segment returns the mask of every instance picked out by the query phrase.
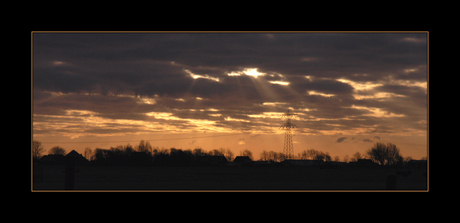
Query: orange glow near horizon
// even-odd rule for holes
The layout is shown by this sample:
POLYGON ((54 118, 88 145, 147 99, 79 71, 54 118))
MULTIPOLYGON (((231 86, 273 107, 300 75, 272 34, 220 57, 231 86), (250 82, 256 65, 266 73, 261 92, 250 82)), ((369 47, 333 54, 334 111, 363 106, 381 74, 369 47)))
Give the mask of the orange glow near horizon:
MULTIPOLYGON (((134 146, 141 140, 148 140, 154 146, 170 148, 192 149, 199 147, 209 151, 214 149, 223 148, 232 150, 234 154, 238 155, 240 151, 247 149, 253 152, 253 156, 257 159, 263 150, 281 152, 283 144, 284 131, 279 129, 283 112, 265 112, 261 114, 247 115, 248 119, 243 119, 228 117, 224 117, 220 114, 210 114, 211 117, 222 117, 224 121, 228 122, 257 124, 262 126, 250 131, 244 132, 219 126, 215 120, 203 120, 177 117, 170 112, 147 112, 144 116, 155 119, 140 120, 114 119, 100 117, 98 113, 85 110, 66 110, 65 115, 34 115, 34 131, 39 132, 48 129, 54 129, 54 131, 47 134, 34 133, 34 140, 43 141, 43 146, 48 150, 52 147, 58 145, 64 148, 69 152, 75 150, 80 153, 84 153, 84 148, 88 147, 92 149, 116 147, 118 145, 125 145, 129 143, 134 146), (179 121, 183 127, 179 127, 168 123, 170 121, 179 121), (129 126, 135 129, 131 134, 123 131, 129 126), (44 118, 55 121, 40 122, 44 118), (72 130, 63 132, 58 129, 72 130), (94 132, 99 129, 100 133, 94 132)), ((294 154, 312 148, 318 150, 328 152, 333 156, 338 156, 342 158, 346 155, 352 156, 356 152, 363 153, 373 145, 372 140, 377 134, 368 134, 366 128, 356 128, 349 131, 335 130, 335 127, 342 127, 337 124, 329 124, 332 128, 326 131, 319 131, 315 134, 308 133, 308 125, 304 127, 307 132, 303 133, 297 130, 293 130, 294 140, 294 154), (341 143, 334 143, 337 138, 345 136, 349 139, 341 143)), ((400 147, 403 155, 417 158, 426 157, 426 138, 421 132, 422 136, 402 136, 383 134, 377 135, 385 142, 391 142, 400 147), (406 140, 398 139, 402 137, 406 137, 406 140)), ((386 113, 374 108, 356 106, 352 108, 367 110, 372 113, 366 115, 383 118, 388 117, 399 117, 399 114, 386 113)), ((298 112, 295 121, 321 121, 320 117, 315 119, 305 113, 308 109, 302 112, 298 112)), ((265 106, 274 106, 278 103, 266 103, 265 106)), ((220 112, 219 110, 211 108, 206 111, 220 112)))
MULTIPOLYGON (((107 149, 121 145, 131 144, 134 148, 141 140, 149 141, 152 146, 166 149, 173 148, 185 150, 192 150, 196 148, 201 148, 206 151, 222 148, 230 149, 237 157, 242 150, 251 150, 255 160, 258 160, 263 150, 268 151, 283 152, 283 146, 284 134, 281 130, 279 133, 273 134, 230 133, 226 134, 202 133, 183 133, 165 134, 161 133, 98 137, 92 136, 83 136, 70 140, 66 137, 34 137, 34 140, 41 141, 45 151, 44 156, 48 153, 49 149, 55 146, 63 147, 68 152, 75 150, 83 155, 85 148, 89 148, 93 150, 97 148, 107 149)), ((427 156, 426 145, 426 139, 422 136, 417 137, 391 136, 382 136, 377 140, 374 135, 316 135, 299 135, 297 131, 293 131, 294 149, 294 154, 298 154, 305 150, 312 149, 327 152, 333 157, 337 156, 342 160, 347 154, 350 158, 354 153, 359 152, 364 155, 367 150, 371 148, 375 142, 390 142, 397 145, 404 157, 410 156, 414 159, 420 159, 427 156), (340 143, 335 142, 337 139, 344 137, 347 139, 340 143)))

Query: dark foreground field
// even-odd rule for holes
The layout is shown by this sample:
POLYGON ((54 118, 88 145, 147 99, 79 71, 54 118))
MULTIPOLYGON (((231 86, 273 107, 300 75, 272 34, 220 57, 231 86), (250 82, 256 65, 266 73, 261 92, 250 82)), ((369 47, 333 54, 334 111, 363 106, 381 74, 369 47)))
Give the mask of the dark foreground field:
MULTIPOLYGON (((327 169, 296 167, 188 167, 135 167, 81 166, 76 168, 74 190, 385 190, 387 176, 396 173, 398 169, 355 169, 351 168, 335 169, 327 169)), ((65 166, 37 166, 34 171, 33 190, 64 190, 65 166)), ((427 171, 423 169, 411 169, 409 176, 396 175, 396 190, 427 190, 427 179, 423 174, 427 171)))

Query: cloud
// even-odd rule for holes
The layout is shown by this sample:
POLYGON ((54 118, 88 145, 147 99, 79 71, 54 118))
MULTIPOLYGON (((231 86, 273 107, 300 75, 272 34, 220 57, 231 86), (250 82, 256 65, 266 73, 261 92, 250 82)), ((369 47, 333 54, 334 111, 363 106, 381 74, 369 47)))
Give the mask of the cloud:
POLYGON ((238 145, 244 145, 246 143, 244 138, 239 138, 238 141, 238 145))
POLYGON ((347 137, 341 137, 339 138, 335 141, 336 143, 340 143, 347 139, 347 137))
MULTIPOLYGON (((279 117, 269 115, 285 112, 288 107, 298 114, 294 122, 301 134, 377 133, 426 132, 426 106, 427 102, 426 65, 426 33, 394 34, 389 33, 371 34, 307 33, 296 34, 267 33, 169 34, 92 34, 34 33, 33 60, 34 108, 34 129, 36 133, 77 131, 81 133, 112 134, 126 132, 167 130, 174 131, 252 131, 257 134, 278 132, 282 121, 279 117), (94 118, 104 121, 105 125, 98 127, 90 123, 85 126, 81 124, 85 119, 82 115, 67 115, 68 110, 90 111, 94 118), (137 125, 130 125, 122 120, 131 120, 137 125)), ((346 137, 337 139, 337 143, 343 142, 346 137)))
POLYGON ((380 137, 379 136, 375 136, 371 139, 364 139, 363 142, 370 142, 371 143, 375 141, 379 141, 380 139, 380 137))

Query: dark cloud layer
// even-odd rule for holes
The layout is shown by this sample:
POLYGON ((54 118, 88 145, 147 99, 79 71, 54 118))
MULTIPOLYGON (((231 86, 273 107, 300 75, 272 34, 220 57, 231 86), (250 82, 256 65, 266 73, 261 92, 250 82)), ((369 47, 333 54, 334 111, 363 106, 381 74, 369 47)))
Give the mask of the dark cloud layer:
MULTIPOLYGON (((216 126, 245 130, 271 128, 275 120, 259 116, 268 112, 283 112, 289 107, 299 113, 297 124, 304 127, 300 132, 323 133, 327 131, 342 131, 364 129, 368 132, 421 131, 426 127, 426 33, 288 33, 147 33, 33 33, 34 113, 38 115, 64 115, 66 110, 81 110, 92 111, 100 117, 116 120, 120 119, 135 120, 155 120, 145 114, 151 112, 168 112, 179 119, 214 120, 216 126), (256 77, 243 73, 251 68, 257 70, 261 76, 256 77)), ((170 118, 169 122, 179 121, 170 118)))

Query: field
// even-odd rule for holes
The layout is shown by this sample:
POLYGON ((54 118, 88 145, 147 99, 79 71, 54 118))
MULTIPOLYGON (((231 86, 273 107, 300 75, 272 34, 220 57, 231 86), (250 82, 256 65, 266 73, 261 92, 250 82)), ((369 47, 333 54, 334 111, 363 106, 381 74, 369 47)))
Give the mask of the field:
MULTIPOLYGON (((76 166, 74 190, 81 190, 386 190, 387 176, 397 173, 397 169, 356 169, 352 168, 334 169, 325 169, 301 167, 283 167, 277 166, 259 167, 255 166, 249 167, 127 167, 96 166, 76 166)), ((33 191, 48 190, 64 190, 65 166, 37 166, 34 170, 33 191)), ((407 176, 396 175, 397 185, 396 190, 427 190, 427 178, 423 174, 427 171, 423 169, 411 169, 411 174, 407 176)))

